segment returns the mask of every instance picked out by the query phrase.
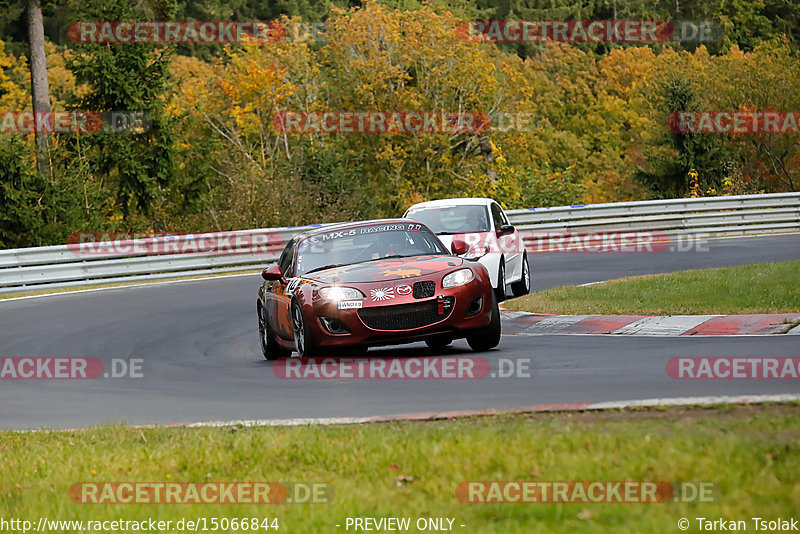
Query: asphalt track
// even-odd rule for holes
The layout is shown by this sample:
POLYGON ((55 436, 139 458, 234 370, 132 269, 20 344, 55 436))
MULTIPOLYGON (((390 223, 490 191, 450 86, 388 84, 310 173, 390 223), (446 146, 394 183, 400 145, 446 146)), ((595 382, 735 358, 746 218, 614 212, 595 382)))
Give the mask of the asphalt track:
MULTIPOLYGON (((499 349, 482 354, 473 354, 461 340, 445 354, 483 356, 498 370, 499 359, 529 361, 531 369, 529 378, 488 377, 480 380, 287 380, 276 377, 271 363, 261 359, 257 336, 255 306, 259 276, 250 275, 67 294, 0 302, 0 357, 80 356, 101 358, 107 366, 112 358, 143 360, 143 378, 80 380, 0 380, 0 428, 65 428, 120 422, 133 424, 176 423, 215 420, 364 416, 443 411, 499 409, 540 404, 575 403, 695 396, 800 393, 799 380, 672 380, 665 372, 667 359, 679 356, 800 356, 800 336, 676 338, 597 336, 504 336, 499 349)), ((532 263, 534 289, 599 281, 630 275, 794 259, 800 259, 800 234, 780 236, 713 240, 685 251, 595 254, 565 253, 535 254, 532 263)), ((372 356, 429 357, 424 344, 369 351, 372 356)))

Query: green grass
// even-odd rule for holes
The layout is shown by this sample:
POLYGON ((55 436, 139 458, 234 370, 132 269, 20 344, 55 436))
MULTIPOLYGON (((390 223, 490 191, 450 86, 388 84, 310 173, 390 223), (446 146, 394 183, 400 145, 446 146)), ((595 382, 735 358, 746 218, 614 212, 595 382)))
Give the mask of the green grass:
POLYGON ((475 533, 586 532, 677 532, 678 519, 699 517, 740 519, 796 516, 800 493, 800 404, 758 406, 495 416, 431 422, 405 422, 352 426, 257 428, 153 428, 107 427, 71 432, 0 433, 0 517, 36 520, 42 515, 52 519, 170 519, 212 517, 278 517, 282 532, 343 532, 346 517, 455 517, 455 531, 475 533), (300 481, 326 483, 334 487, 331 504, 298 505, 84 505, 72 503, 67 493, 70 486, 81 481, 300 481), (465 504, 455 498, 456 485, 467 480, 593 480, 708 481, 717 484, 717 501, 708 503, 624 504, 465 504))
POLYGON ((734 267, 683 271, 669 274, 629 277, 585 287, 561 286, 503 302, 505 307, 512 310, 551 314, 621 314, 644 315, 709 314, 748 314, 800 312, 800 260, 784 262, 756 264, 734 267))

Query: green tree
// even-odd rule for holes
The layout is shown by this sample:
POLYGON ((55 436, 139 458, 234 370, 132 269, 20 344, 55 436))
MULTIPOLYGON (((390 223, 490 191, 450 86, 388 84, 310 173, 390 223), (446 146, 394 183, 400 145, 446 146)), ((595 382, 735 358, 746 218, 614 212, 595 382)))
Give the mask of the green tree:
POLYGON ((54 182, 36 172, 33 146, 20 135, 1 135, 0 140, 0 248, 13 248, 64 243, 71 232, 93 227, 86 222, 90 219, 83 210, 84 201, 91 193, 79 182, 71 178, 61 178, 54 182))
MULTIPOLYGON (((134 44, 78 44, 67 65, 79 82, 88 85, 88 93, 73 103, 74 108, 96 112, 135 112, 143 115, 149 127, 142 133, 127 131, 113 131, 86 136, 82 140, 84 153, 93 175, 102 180, 116 197, 114 209, 120 211, 125 220, 133 223, 134 216, 141 217, 150 227, 162 229, 165 223, 155 219, 153 207, 163 201, 174 174, 173 149, 173 126, 164 111, 166 98, 171 90, 168 69, 174 47, 142 43, 134 44)), ((155 1, 151 3, 137 4, 130 0, 111 3, 103 0, 83 0, 76 8, 76 19, 91 20, 163 20, 171 18, 175 10, 174 0, 155 1)))
MULTIPOLYGON (((650 154, 648 165, 637 170, 636 178, 647 186, 657 198, 672 198, 686 196, 690 187, 688 177, 691 170, 697 172, 699 186, 702 191, 716 191, 722 189, 722 180, 734 156, 727 145, 728 136, 724 134, 688 133, 680 133, 669 131, 665 134, 666 144, 657 148, 650 154)), ((697 90, 692 82, 685 79, 671 79, 663 88, 667 113, 662 115, 664 126, 670 113, 678 111, 696 111, 702 109, 697 96, 697 90)))

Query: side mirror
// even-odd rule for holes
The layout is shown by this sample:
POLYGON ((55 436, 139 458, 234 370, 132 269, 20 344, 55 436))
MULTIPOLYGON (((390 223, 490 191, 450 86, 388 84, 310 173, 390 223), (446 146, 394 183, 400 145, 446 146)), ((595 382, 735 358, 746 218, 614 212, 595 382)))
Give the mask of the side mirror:
POLYGON ((453 255, 459 256, 468 253, 469 247, 465 241, 456 238, 452 240, 451 247, 451 251, 453 255))
POLYGON ((506 225, 502 225, 499 230, 501 234, 509 234, 514 232, 516 228, 512 225, 508 224, 506 225))
POLYGON ((281 280, 283 277, 280 268, 277 264, 270 265, 262 271, 261 275, 264 280, 271 281, 281 280))

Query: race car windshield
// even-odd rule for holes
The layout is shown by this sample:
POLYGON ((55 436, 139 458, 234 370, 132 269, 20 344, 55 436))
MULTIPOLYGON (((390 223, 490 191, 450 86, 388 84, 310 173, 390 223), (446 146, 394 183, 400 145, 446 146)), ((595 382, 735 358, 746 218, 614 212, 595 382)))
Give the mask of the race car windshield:
POLYGON ((434 232, 441 235, 454 234, 466 232, 485 232, 490 230, 488 215, 486 207, 481 205, 453 205, 451 206, 440 206, 420 208, 410 212, 406 217, 425 224, 434 232))
POLYGON ((310 236, 299 242, 295 272, 297 276, 331 267, 355 264, 386 258, 449 254, 435 235, 422 225, 409 222, 371 225, 346 228, 310 236))

